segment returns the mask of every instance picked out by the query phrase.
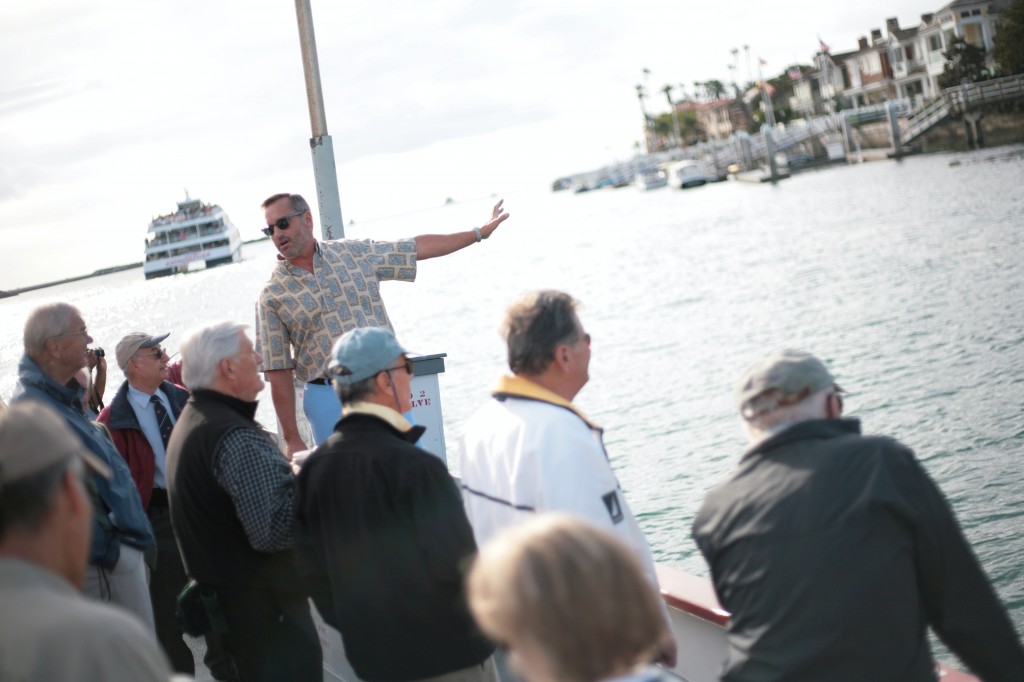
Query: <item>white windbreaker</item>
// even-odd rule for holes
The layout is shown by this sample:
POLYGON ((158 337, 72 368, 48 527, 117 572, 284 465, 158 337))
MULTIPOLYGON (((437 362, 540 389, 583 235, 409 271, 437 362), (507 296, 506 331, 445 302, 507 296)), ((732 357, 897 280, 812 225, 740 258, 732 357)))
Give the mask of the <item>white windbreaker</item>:
MULTIPOLYGON (((652 586, 658 591, 658 584, 650 548, 623 495, 604 449, 601 430, 570 402, 525 378, 505 376, 501 378, 491 400, 477 411, 467 424, 460 455, 460 470, 465 508, 479 547, 504 527, 520 522, 536 512, 555 511, 571 514, 611 531, 636 553, 652 586)), ((666 621, 672 629, 667 608, 659 597, 666 621)))

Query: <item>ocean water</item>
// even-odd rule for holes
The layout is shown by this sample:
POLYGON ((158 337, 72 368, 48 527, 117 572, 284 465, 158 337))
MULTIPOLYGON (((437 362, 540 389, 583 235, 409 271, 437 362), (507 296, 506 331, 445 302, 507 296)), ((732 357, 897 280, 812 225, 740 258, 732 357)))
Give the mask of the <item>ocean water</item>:
MULTIPOLYGON (((784 345, 810 350, 827 361, 848 393, 847 414, 862 418, 865 432, 890 434, 912 447, 945 492, 1020 632, 1024 625, 1024 220, 1024 146, 968 153, 925 156, 803 173, 773 186, 729 182, 683 191, 624 188, 576 195, 537 188, 504 196, 512 216, 490 240, 445 258, 421 262, 416 284, 384 283, 383 293, 400 339, 417 353, 448 353, 441 391, 451 461, 463 426, 504 368, 503 347, 497 331, 503 309, 520 293, 537 288, 563 288, 582 301, 580 317, 593 338, 590 382, 576 398, 582 409, 603 426, 612 462, 658 560, 702 575, 708 572, 689 536, 689 527, 705 491, 731 470, 745 446, 732 395, 735 380, 753 358, 784 345)), ((0 395, 10 396, 21 351, 21 328, 28 311, 44 301, 67 300, 80 307, 97 344, 111 350, 128 330, 171 331, 166 345, 173 353, 188 328, 201 321, 230 318, 251 322, 255 297, 273 265, 274 248, 267 242, 247 246, 243 263, 147 282, 137 269, 0 300, 0 395)), ((481 199, 347 226, 347 237, 384 239, 467 228, 486 220, 494 198, 481 199)), ((275 424, 267 390, 259 414, 264 423, 275 424)), ((123 378, 112 368, 107 397, 123 378)))

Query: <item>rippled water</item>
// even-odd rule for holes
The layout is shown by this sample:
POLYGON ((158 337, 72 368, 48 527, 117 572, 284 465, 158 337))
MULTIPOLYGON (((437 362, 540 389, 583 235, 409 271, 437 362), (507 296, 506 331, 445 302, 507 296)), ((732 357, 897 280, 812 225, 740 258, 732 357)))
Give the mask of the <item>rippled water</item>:
MULTIPOLYGON (((449 353, 441 384, 449 449, 503 367, 503 348, 496 332, 502 310, 517 294, 533 288, 563 288, 583 301, 581 319, 594 339, 590 382, 576 402, 606 429, 606 443, 623 485, 659 560, 702 574, 707 571, 689 536, 689 526, 705 490, 731 470, 745 446, 731 397, 734 381, 745 366, 764 351, 783 346, 803 347, 824 357, 849 393, 846 412, 863 418, 865 432, 891 434, 912 447, 943 488, 1020 630, 1024 630, 1024 314, 1024 146, 970 153, 926 156, 804 173, 775 186, 725 183, 684 191, 605 190, 578 195, 529 190, 505 196, 512 217, 491 240, 441 260, 422 262, 417 284, 384 283, 384 294, 401 340, 419 353, 449 353)), ((112 349, 120 335, 136 328, 174 332, 165 345, 174 350, 188 327, 201 320, 228 317, 251 321, 256 294, 272 266, 273 248, 267 243, 247 247, 245 263, 146 283, 139 269, 0 301, 0 395, 9 396, 20 351, 20 329, 28 310, 43 301, 63 299, 79 305, 98 344, 112 349)), ((488 199, 348 226, 348 236, 386 238, 472 227, 490 213, 488 199)), ((260 418, 274 423, 267 390, 260 418)), ((113 369, 108 396, 121 379, 113 369)))

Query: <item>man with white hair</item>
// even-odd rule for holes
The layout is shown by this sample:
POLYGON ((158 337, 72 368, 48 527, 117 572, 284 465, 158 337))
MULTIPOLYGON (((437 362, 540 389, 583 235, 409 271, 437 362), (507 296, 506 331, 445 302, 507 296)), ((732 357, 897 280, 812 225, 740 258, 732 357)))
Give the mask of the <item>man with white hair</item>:
POLYGON ((738 405, 751 442, 736 471, 707 495, 693 525, 693 536, 709 565, 720 602, 731 613, 728 656, 721 676, 724 681, 934 682, 937 676, 927 637, 928 627, 985 682, 1019 681, 1024 670, 1024 648, 962 532, 947 501, 909 449, 889 437, 861 435, 858 419, 842 419, 842 391, 822 361, 805 351, 783 350, 763 358, 746 372, 737 390, 738 405))
POLYGON ((126 680, 166 682, 170 676, 168 665, 149 631, 124 611, 85 598, 79 593, 85 580, 93 511, 84 479, 86 464, 98 478, 110 478, 111 468, 89 451, 55 411, 38 401, 25 400, 0 413, 0 680, 88 680, 96 682, 126 680))
POLYGON ((121 338, 116 347, 116 362, 126 378, 106 407, 99 414, 98 421, 106 426, 117 449, 128 464, 154 534, 156 555, 155 567, 151 573, 149 584, 157 636, 177 672, 191 675, 195 672, 193 654, 184 641, 176 616, 176 598, 187 582, 171 524, 167 489, 166 446, 174 425, 188 398, 188 392, 168 381, 168 356, 161 344, 170 334, 153 335, 145 332, 132 332, 121 338))
POLYGON ((83 389, 72 377, 87 364, 86 350, 92 340, 79 310, 68 303, 53 303, 38 307, 30 313, 24 328, 24 354, 18 366, 19 379, 11 403, 36 399, 55 410, 85 446, 111 469, 112 475, 108 478, 94 476, 96 495, 92 542, 85 591, 91 596, 120 605, 136 614, 148 628, 154 629, 153 611, 148 589, 143 552, 153 544, 152 531, 128 467, 103 430, 83 414, 81 398, 83 389))
POLYGON ((212 624, 219 620, 227 627, 220 640, 243 681, 268 680, 322 681, 322 653, 304 589, 300 585, 295 564, 293 499, 295 483, 290 465, 270 437, 255 420, 257 397, 265 384, 256 369, 261 361, 241 323, 223 322, 206 325, 190 334, 180 346, 184 381, 193 391, 172 433, 166 452, 172 523, 188 573, 202 588, 203 602, 212 624))

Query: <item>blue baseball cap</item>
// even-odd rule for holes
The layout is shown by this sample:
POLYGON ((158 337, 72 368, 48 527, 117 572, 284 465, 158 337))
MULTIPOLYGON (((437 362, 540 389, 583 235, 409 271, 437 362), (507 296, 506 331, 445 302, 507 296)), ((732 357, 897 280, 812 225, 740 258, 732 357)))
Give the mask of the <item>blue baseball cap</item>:
POLYGON ((364 327, 351 330, 340 337, 333 346, 328 371, 332 376, 333 381, 344 384, 351 384, 368 378, 391 367, 397 357, 409 352, 400 345, 392 332, 386 328, 376 327, 364 327))

